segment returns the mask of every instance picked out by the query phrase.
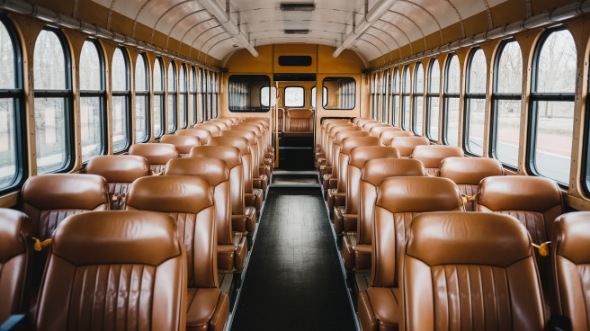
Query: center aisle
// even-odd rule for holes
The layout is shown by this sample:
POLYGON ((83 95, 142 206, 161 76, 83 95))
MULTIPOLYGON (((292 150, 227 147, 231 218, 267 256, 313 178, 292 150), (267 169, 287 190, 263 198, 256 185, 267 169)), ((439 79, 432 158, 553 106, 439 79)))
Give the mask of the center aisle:
POLYGON ((336 330, 340 331, 355 330, 355 325, 335 245, 320 188, 270 188, 255 243, 231 328, 232 331, 247 330, 336 330))

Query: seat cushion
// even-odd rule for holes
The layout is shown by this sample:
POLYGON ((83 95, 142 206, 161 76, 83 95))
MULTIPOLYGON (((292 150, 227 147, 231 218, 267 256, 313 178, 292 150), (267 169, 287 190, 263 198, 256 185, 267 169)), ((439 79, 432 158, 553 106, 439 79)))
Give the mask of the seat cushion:
POLYGON ((186 330, 197 331, 219 331, 224 330, 229 314, 229 299, 227 295, 216 288, 188 288, 188 308, 186 322, 186 330))

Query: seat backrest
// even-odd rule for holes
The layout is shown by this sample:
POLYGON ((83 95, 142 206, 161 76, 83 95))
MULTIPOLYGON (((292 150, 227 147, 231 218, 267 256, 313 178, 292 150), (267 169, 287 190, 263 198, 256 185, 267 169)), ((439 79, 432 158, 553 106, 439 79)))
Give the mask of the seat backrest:
POLYGON ((411 137, 414 135, 409 131, 404 131, 400 129, 398 130, 386 130, 382 131, 379 137, 382 145, 386 146, 390 146, 391 145, 391 141, 393 138, 400 137, 411 137))
POLYGON ((362 172, 362 169, 367 161, 374 159, 388 158, 393 159, 399 158, 399 153, 395 148, 380 146, 364 146, 354 148, 350 151, 348 167, 345 208, 347 214, 359 215, 360 184, 362 172))
POLYGON ((110 207, 111 210, 123 210, 125 205, 125 197, 129 184, 138 178, 150 175, 150 170, 148 162, 144 157, 135 155, 104 155, 100 156, 96 156, 89 160, 86 166, 85 170, 87 174, 93 174, 101 176, 105 178, 109 185, 110 207))
POLYGON ((380 137, 381 133, 385 131, 401 131, 401 128, 397 127, 394 127, 390 124, 386 124, 379 126, 375 126, 369 131, 371 136, 378 137, 380 137))
POLYGON ((389 124, 380 122, 372 122, 364 125, 363 126, 363 131, 366 131, 370 133, 373 129, 373 128, 380 127, 393 127, 389 124))
POLYGON ((441 163, 445 158, 450 157, 462 157, 464 156, 463 152, 461 148, 455 146, 441 145, 419 145, 414 148, 412 155, 412 158, 421 161, 424 165, 428 175, 431 176, 438 176, 440 168, 441 163))
POLYGON ((349 130, 337 132, 332 141, 332 147, 331 149, 332 153, 331 157, 332 173, 332 179, 339 179, 340 173, 340 155, 342 151, 342 145, 344 140, 348 138, 357 137, 355 138, 364 137, 369 137, 369 133, 361 130, 354 130, 352 131, 349 130))
POLYGON ((203 129, 193 128, 189 128, 191 129, 185 129, 179 130, 175 133, 178 135, 186 135, 193 136, 197 137, 200 141, 201 145, 206 145, 208 144, 211 137, 211 132, 207 130, 203 129))
MULTIPOLYGON (((254 131, 242 129, 238 129, 237 127, 233 127, 232 130, 224 131, 220 133, 220 137, 244 138, 247 142, 247 146, 250 156, 251 161, 250 170, 251 168, 253 178, 259 177, 259 168, 260 160, 259 155, 261 152, 259 148, 259 138, 254 131)), ((217 141, 222 141, 219 139, 214 139, 217 141)), ((230 141, 225 139, 224 141, 230 141)))
POLYGON ((326 143, 326 149, 325 151, 327 159, 327 165, 332 166, 334 161, 334 154, 338 154, 333 152, 333 147, 336 134, 342 131, 362 131, 359 127, 358 127, 351 124, 347 125, 343 125, 333 126, 329 128, 327 132, 326 143))
POLYGON ((431 213, 420 215, 415 218, 408 235, 408 242, 404 252, 402 272, 403 330, 530 330, 543 330, 545 319, 543 300, 539 277, 535 264, 531 241, 526 229, 511 216, 486 213, 431 213))
POLYGON ((39 302, 34 324, 36 330, 84 330, 99 329, 184 330, 186 322, 187 283, 185 254, 175 234, 176 225, 169 216, 136 211, 132 212, 94 212, 70 216, 63 222, 54 235, 51 251, 40 292, 39 302))
MULTIPOLYGON (((556 218, 564 212, 563 202, 560 189, 555 182, 547 178, 527 176, 494 176, 484 178, 480 184, 476 200, 476 210, 480 211, 507 214, 515 217, 527 228, 534 244, 540 244, 550 240, 552 236, 551 231, 556 218)), ((543 257, 537 253, 537 260, 540 273, 545 287, 550 286, 550 278, 551 271, 549 258, 543 257)))
POLYGON ((285 132, 313 132, 313 125, 314 127, 313 118, 314 118, 312 109, 288 109, 286 113, 285 132))
POLYGON ((200 146, 201 145, 199 137, 188 135, 177 135, 179 134, 174 135, 168 134, 161 137, 160 140, 161 143, 166 143, 174 145, 181 157, 187 157, 192 147, 200 146))
POLYGON ((399 150, 401 157, 410 158, 416 146, 425 145, 429 145, 430 141, 426 137, 418 136, 414 136, 412 137, 398 137, 392 138, 391 143, 390 141, 390 146, 397 148, 399 150))
POLYGON ((362 128, 366 123, 377 122, 374 119, 370 118, 355 118, 354 121, 354 123, 358 126, 362 128))
MULTIPOLYGON (((421 162, 409 159, 389 158, 374 158, 366 161, 361 168, 361 174, 359 186, 360 190, 359 195, 359 207, 358 205, 359 215, 357 225, 357 240, 358 244, 371 244, 373 236, 374 213, 378 187, 384 180, 390 177, 405 176, 426 176, 425 170, 421 162)), ((395 148, 383 146, 382 148, 395 148)))
POLYGON ((221 130, 219 131, 228 130, 230 126, 224 121, 218 121, 217 119, 213 119, 209 121, 208 120, 207 124, 216 126, 221 130))
POLYGON ((19 211, 4 208, 0 208, 0 321, 4 322, 10 315, 25 312, 27 301, 27 292, 29 275, 27 271, 30 257, 30 245, 28 242, 32 228, 30 220, 27 215, 19 211))
POLYGON ((138 179, 130 186, 128 195, 127 210, 140 210, 157 212, 168 215, 177 223, 176 232, 179 239, 185 248, 188 268, 188 287, 209 288, 217 287, 218 283, 217 274, 217 239, 215 225, 215 210, 212 187, 204 179, 194 176, 151 176, 138 179))
POLYGON ((153 174, 160 174, 164 172, 166 163, 171 159, 179 157, 179 154, 175 146, 171 144, 161 143, 139 143, 131 146, 129 150, 129 155, 136 155, 145 157, 150 165, 150 169, 153 174))
POLYGON ((218 244, 232 244, 232 234, 230 188, 230 175, 229 170, 225 162, 221 159, 204 157, 199 158, 175 159, 169 161, 164 175, 168 176, 172 175, 185 176, 196 176, 206 180, 213 189, 214 193, 216 227, 218 244))
POLYGON ((348 184, 348 172, 350 156, 351 152, 355 149, 361 147, 375 146, 376 147, 380 146, 379 139, 375 137, 366 136, 362 137, 352 137, 344 138, 341 143, 340 150, 337 163, 338 173, 337 193, 346 193, 348 184))
POLYGON ((382 181, 378 188, 374 214, 373 249, 370 282, 371 286, 384 287, 397 287, 400 279, 400 258, 407 239, 409 229, 415 216, 422 213, 440 211, 464 211, 463 202, 456 186, 451 180, 439 177, 411 177, 391 177, 382 181))
POLYGON ((212 124, 205 123, 201 123, 194 126, 193 128, 197 129, 201 129, 209 131, 212 137, 218 136, 220 134, 221 130, 219 126, 212 124))
POLYGON ((590 219, 590 212, 574 212, 562 215, 556 219, 553 229, 553 235, 552 240, 553 244, 552 265, 554 280, 555 301, 553 305, 555 309, 555 313, 569 318, 572 324, 572 330, 588 330, 590 326, 590 313, 588 309, 590 305, 590 294, 587 290, 590 285, 590 280, 587 276, 587 271, 590 264, 590 230, 588 226, 590 219))
POLYGON ((245 212, 245 203, 243 181, 244 180, 240 149, 232 146, 202 146, 191 149, 190 158, 215 158, 224 161, 229 171, 231 209, 232 215, 243 215, 245 212))
MULTIPOLYGON (((455 157, 450 157, 445 159, 441 162, 440 171, 440 176, 453 180, 459 188, 461 194, 471 197, 475 197, 480 182, 483 178, 491 176, 503 176, 503 166, 498 160, 491 158, 477 158, 455 157)), ((467 211, 475 211, 475 201, 470 199, 465 205, 467 211)))
POLYGON ((218 137, 212 137, 210 141, 209 146, 229 146, 238 148, 241 160, 243 181, 243 189, 245 193, 253 193, 253 165, 251 149, 248 140, 245 138, 237 136, 220 136, 218 137))
POLYGON ((327 154, 328 150, 328 141, 330 134, 331 131, 333 127, 344 126, 357 126, 347 121, 325 121, 322 125, 320 141, 320 145, 322 146, 322 150, 327 154))

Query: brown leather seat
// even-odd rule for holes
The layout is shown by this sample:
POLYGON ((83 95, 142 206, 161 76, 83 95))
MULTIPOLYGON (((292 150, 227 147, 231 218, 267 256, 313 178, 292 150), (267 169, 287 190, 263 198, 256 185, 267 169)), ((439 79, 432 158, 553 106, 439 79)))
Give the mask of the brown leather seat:
POLYGON ((173 135, 168 134, 160 137, 160 143, 166 143, 174 145, 179 153, 180 157, 187 157, 192 147, 200 146, 201 145, 199 137, 188 135, 177 135, 179 134, 173 135))
MULTIPOLYGON (((343 218, 336 218, 336 212, 341 216, 345 213, 346 194, 348 182, 348 171, 350 154, 355 148, 369 146, 379 146, 379 139, 375 137, 363 136, 365 137, 353 137, 344 138, 340 144, 338 160, 336 162, 336 166, 338 173, 337 187, 333 189, 328 190, 328 206, 333 208, 334 222, 334 226, 336 233, 340 233, 343 231, 354 231, 354 228, 344 227, 343 218)), ((352 224, 357 225, 354 221, 352 224)))
POLYGON ((211 135, 211 137, 219 136, 221 130, 219 126, 212 124, 204 123, 200 123, 202 124, 198 124, 193 127, 195 129, 201 129, 209 131, 211 135))
MULTIPOLYGON (((366 131, 370 133, 373 129, 374 128, 379 128, 392 127, 392 125, 390 124, 379 122, 369 122, 371 123, 367 123, 362 127, 363 131, 366 131)), ((373 136, 375 135, 370 135, 373 136)))
POLYGON ((314 115, 312 109, 289 109, 286 111, 285 122, 285 129, 283 133, 283 137, 313 137, 314 133, 314 115))
MULTIPOLYGON (((360 130, 344 130, 336 133, 332 139, 332 147, 330 148, 331 154, 330 158, 331 160, 331 173, 324 175, 323 187, 325 191, 332 189, 336 189, 338 185, 339 173, 340 159, 341 147, 342 143, 346 138, 355 137, 369 137, 369 134, 367 132, 360 130)), ((328 206, 331 211, 334 205, 333 201, 328 193, 328 206)))
POLYGON ((401 321, 400 309, 399 304, 401 300, 398 287, 401 279, 402 265, 400 261, 414 217, 423 213, 439 211, 464 211, 462 200, 455 184, 447 178, 426 177, 391 177, 384 180, 378 187, 374 213, 374 229, 373 234, 371 272, 369 280, 370 287, 365 291, 360 291, 358 302, 359 319, 364 330, 397 330, 401 321))
POLYGON ((391 141, 393 138, 400 137, 413 137, 414 135, 409 131, 404 131, 398 128, 396 128, 400 130, 386 130, 382 131, 379 137, 382 145, 386 146, 390 146, 391 145, 391 141))
POLYGON ((540 281, 534 259, 530 237, 525 228, 511 216, 485 213, 434 213, 417 216, 411 226, 403 260, 401 288, 403 294, 404 330, 543 330, 545 319, 540 281))
POLYGON ((553 229, 552 243, 553 242, 552 266, 554 277, 554 290, 555 294, 554 313, 569 318, 572 324, 572 331, 588 330, 590 317, 588 310, 590 303, 590 293, 587 291, 590 277, 587 271, 590 264, 590 226, 589 228, 590 212, 574 212, 562 215, 556 219, 553 229))
POLYGON ((28 291, 30 276, 28 267, 30 258, 30 236, 32 229, 32 225, 29 218, 24 213, 10 209, 0 208, 0 320, 0 326, 10 315, 25 312, 27 308, 28 300, 28 291))
POLYGON ((327 134, 325 142, 326 146, 325 154, 326 160, 321 162, 320 169, 320 178, 323 183, 331 178, 333 172, 332 168, 335 160, 335 155, 339 155, 337 153, 333 152, 333 148, 335 137, 338 132, 345 131, 362 131, 359 127, 351 124, 340 124, 338 125, 332 126, 327 130, 327 134))
POLYGON ((343 120, 335 121, 331 121, 325 120, 322 124, 320 131, 320 147, 316 146, 316 153, 315 157, 318 170, 322 166, 327 165, 328 159, 330 155, 329 153, 328 143, 329 133, 332 128, 338 126, 347 126, 349 127, 356 126, 349 121, 341 121, 343 120))
MULTIPOLYGON (((260 189, 254 189, 253 184, 253 165, 251 149, 247 139, 237 136, 222 136, 218 137, 212 137, 209 146, 226 146, 237 147, 240 152, 241 162, 243 169, 243 178, 244 200, 247 207, 255 209, 255 214, 260 211, 262 205, 264 192, 260 189)), ((247 230, 251 235, 254 231, 256 224, 248 223, 249 228, 247 230)))
POLYGON ((242 130, 248 130, 255 131, 259 139, 258 143, 259 149, 259 167, 260 174, 264 174, 269 177, 273 170, 274 164, 274 150, 272 147, 272 142, 271 131, 267 121, 262 119, 248 119, 233 127, 242 130))
POLYGON ((378 137, 383 133, 381 132, 390 131, 401 131, 401 128, 397 127, 393 127, 393 126, 389 124, 384 124, 386 125, 379 126, 375 126, 369 131, 371 136, 378 137))
MULTIPOLYGON (((50 174, 35 176, 28 178, 21 190, 22 211, 28 215, 32 224, 32 236, 42 241, 50 238, 57 227, 67 216, 92 211, 105 211, 110 209, 109 188, 107 182, 102 176, 85 174, 50 174)), ((33 286, 37 287, 44 269, 47 256, 47 249, 33 255, 32 267, 33 281, 33 286)))
POLYGON ((228 130, 231 127, 224 121, 217 121, 217 119, 213 119, 207 122, 206 123, 210 125, 214 125, 218 127, 220 131, 228 130))
POLYGON ((412 156, 414 148, 421 145, 430 145, 428 138, 420 136, 414 136, 412 137, 396 137, 392 139, 389 145, 398 149, 402 158, 408 158, 412 156))
POLYGON ((370 123, 378 122, 374 119, 370 118, 355 118, 353 121, 356 125, 362 128, 365 124, 370 123))
POLYGON ((141 143, 132 145, 129 150, 129 155, 136 155, 145 157, 149 164, 152 174, 159 175, 164 172, 166 163, 171 159, 179 157, 179 154, 175 146, 171 144, 161 143, 141 143))
POLYGON ((220 145, 221 146, 204 146, 196 147, 191 150, 190 157, 193 158, 205 157, 210 158, 217 158, 225 162, 230 172, 230 187, 232 219, 232 230, 247 233, 249 228, 255 228, 256 224, 256 209, 250 206, 246 207, 244 195, 244 179, 241 152, 237 147, 220 145))
POLYGON ((171 216, 177 223, 176 232, 178 237, 185 248, 188 267, 188 302, 187 329, 196 330, 223 330, 229 314, 229 300, 227 295, 218 288, 217 249, 217 240, 214 198, 212 189, 206 180, 193 176, 151 176, 138 179, 129 187, 127 210, 141 210, 157 212, 171 216))
POLYGON ((233 232, 231 215, 230 176, 229 170, 225 162, 219 159, 213 158, 199 157, 201 158, 179 159, 169 160, 165 174, 167 176, 173 175, 194 176, 207 180, 214 190, 215 212, 217 239, 217 250, 218 268, 227 271, 241 270, 243 269, 248 249, 246 238, 241 233, 233 232))
POLYGON ((105 178, 109 185, 110 207, 111 210, 125 210, 126 193, 129 185, 138 178, 150 175, 150 170, 148 162, 144 157, 135 155, 104 155, 93 157, 87 164, 85 170, 87 174, 92 174, 99 175, 105 178))
MULTIPOLYGON (((423 166, 418 160, 400 159, 396 157, 376 154, 370 150, 384 149, 395 150, 397 157, 399 153, 393 147, 381 147, 366 147, 353 150, 349 167, 351 175, 355 177, 356 181, 349 183, 352 201, 350 205, 351 211, 357 210, 354 215, 344 217, 355 222, 354 232, 344 233, 342 250, 345 268, 350 271, 355 270, 364 270, 370 268, 370 256, 373 233, 373 215, 378 187, 385 178, 400 176, 425 176, 425 171, 423 166)), ((347 207, 350 202, 347 198, 347 207)))
POLYGON ((440 171, 440 176, 453 180, 459 188, 461 194, 465 196, 465 206, 467 211, 475 211, 475 199, 480 181, 485 177, 494 176, 503 176, 503 169, 502 165, 498 160, 490 158, 477 158, 455 157, 450 157, 445 159, 441 162, 440 171))
POLYGON ((206 145, 208 144, 211 137, 211 132, 207 130, 203 129, 193 128, 189 129, 178 130, 176 133, 178 135, 187 135, 197 137, 199 140, 201 145, 206 145))
POLYGON ((264 153, 261 147, 263 139, 258 127, 252 126, 247 127, 239 125, 241 126, 235 126, 230 130, 221 132, 220 137, 233 137, 244 138, 248 141, 248 145, 250 152, 252 161, 252 178, 253 188, 256 189, 262 190, 260 193, 263 201, 264 199, 264 194, 268 185, 268 176, 265 170, 264 163, 264 158, 261 160, 260 156, 264 153))
MULTIPOLYGON (((518 219, 528 229, 534 244, 540 244, 551 240, 552 236, 551 232, 555 219, 564 212, 563 203, 560 189, 555 182, 547 178, 526 176, 495 176, 484 178, 480 184, 476 202, 476 211, 493 212, 511 215, 518 219)), ((548 289, 551 285, 551 277, 550 258, 537 255, 537 261, 544 288, 548 289)))
POLYGON ((55 232, 51 250, 41 289, 38 309, 34 324, 36 330, 89 330, 100 329, 185 330, 187 292, 186 287, 186 259, 185 254, 175 234, 176 225, 169 216, 153 213, 137 212, 95 212, 73 215, 66 219, 55 232))
POLYGON ((439 145, 419 145, 415 147, 411 156, 414 159, 421 161, 424 165, 428 175, 431 176, 438 176, 440 168, 441 163, 445 158, 450 157, 462 157, 464 156, 463 152, 461 148, 455 146, 439 145))

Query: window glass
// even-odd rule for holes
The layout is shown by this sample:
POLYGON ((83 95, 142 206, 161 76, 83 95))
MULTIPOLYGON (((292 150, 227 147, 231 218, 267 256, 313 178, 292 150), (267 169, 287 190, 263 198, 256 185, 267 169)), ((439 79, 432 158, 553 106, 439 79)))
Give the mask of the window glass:
POLYGON ((168 133, 175 133, 177 126, 177 108, 176 69, 174 62, 170 62, 167 73, 167 90, 168 94, 167 101, 167 113, 168 129, 168 133))
POLYGON ((35 98, 34 106, 35 120, 37 173, 42 174, 66 170, 72 163, 71 127, 70 123, 71 117, 71 68, 66 47, 58 35, 58 30, 43 29, 39 34, 36 41, 34 52, 34 63, 33 68, 34 76, 35 98))
POLYGON ((188 114, 187 101, 187 84, 186 67, 184 64, 180 67, 179 82, 179 101, 178 112, 180 117, 179 122, 180 120, 180 127, 184 129, 187 127, 187 118, 188 114))
POLYGON ((284 106, 289 107, 304 107, 305 103, 305 97, 304 88, 302 87, 291 86, 284 89, 284 106))
POLYGON ((381 121, 384 123, 388 123, 389 102, 390 98, 389 90, 390 86, 389 81, 389 72, 385 70, 382 74, 383 79, 382 84, 382 92, 381 115, 381 121))
POLYGON ((153 122, 154 136, 157 138, 161 137, 164 133, 164 81, 162 64, 160 57, 154 62, 153 79, 154 98, 153 117, 153 122))
POLYGON ((191 119, 191 126, 196 124, 197 122, 197 95, 196 74, 196 70, 193 66, 191 69, 190 80, 190 95, 191 101, 190 112, 189 116, 191 119))
POLYGON ((423 132, 422 126, 423 120, 424 86, 424 66, 419 62, 415 66, 414 87, 413 95, 414 99, 413 132, 417 135, 421 136, 423 132))
MULTIPOLYGON (((311 104, 313 108, 316 108, 316 99, 317 95, 316 92, 316 88, 315 86, 311 88, 310 98, 311 96, 311 104)), ((322 91, 322 106, 325 107, 326 107, 327 103, 328 91, 327 87, 323 87, 322 91)))
POLYGON ((563 184, 569 183, 572 143, 577 59, 576 46, 571 33, 567 30, 549 30, 541 39, 537 47, 533 72, 533 86, 531 95, 534 118, 534 130, 530 136, 532 140, 530 165, 533 171, 541 175, 554 179, 563 184))
POLYGON ((102 56, 100 56, 97 42, 86 40, 83 45, 81 52, 79 69, 80 81, 80 115, 81 131, 82 161, 86 162, 93 156, 104 154, 106 151, 106 141, 104 133, 104 101, 105 97, 104 88, 104 73, 102 56))
POLYGON ((269 111, 270 99, 270 79, 268 76, 260 75, 233 75, 229 77, 228 84, 229 110, 233 112, 265 112, 269 111))
POLYGON ((440 69, 438 61, 435 58, 431 63, 429 68, 428 75, 427 109, 427 119, 426 136, 432 141, 437 143, 439 136, 438 128, 440 112, 440 69))
POLYGON ((520 47, 516 41, 510 41, 501 43, 496 62, 494 90, 493 97, 494 127, 492 131, 492 155, 504 164, 516 169, 518 165, 518 152, 520 141, 521 108, 522 80, 522 56, 520 47))
POLYGON ((115 50, 113 57, 112 70, 112 102, 111 125, 113 145, 113 153, 123 152, 128 148, 130 139, 129 121, 130 105, 130 79, 129 60, 123 48, 120 47, 115 50))
POLYGON ((400 81, 399 72, 397 68, 392 72, 392 100, 391 105, 392 121, 394 126, 400 126, 399 119, 399 110, 400 94, 399 96, 400 90, 400 81))
POLYGON ((327 77, 323 79, 322 88, 323 93, 322 98, 324 103, 325 101, 324 109, 341 110, 351 110, 355 108, 356 88, 356 83, 354 78, 348 77, 327 77))
POLYGON ((471 53, 468 60, 467 84, 465 99, 465 107, 466 113, 465 120, 466 124, 465 133, 465 148, 467 153, 478 156, 483 156, 483 142, 485 122, 486 81, 487 73, 486 59, 483 51, 479 48, 475 48, 471 53))
POLYGON ((6 190, 19 184, 23 179, 25 154, 23 150, 24 139, 18 139, 23 136, 24 126, 16 123, 25 123, 20 117, 22 113, 23 95, 21 75, 22 75, 20 48, 14 33, 5 25, 4 21, 0 19, 0 191, 6 190))
POLYGON ((144 54, 140 54, 137 59, 135 67, 135 94, 136 92, 135 101, 135 140, 137 143, 148 142, 150 134, 149 129, 150 125, 149 116, 149 76, 146 58, 144 54))
POLYGON ((409 66, 405 66, 402 79, 402 127, 405 131, 410 129, 410 75, 409 66))
POLYGON ((459 123, 460 93, 460 74, 461 76, 459 60, 456 55, 451 54, 447 61, 445 75, 445 84, 444 105, 445 109, 444 128, 444 143, 453 146, 458 146, 459 123))

